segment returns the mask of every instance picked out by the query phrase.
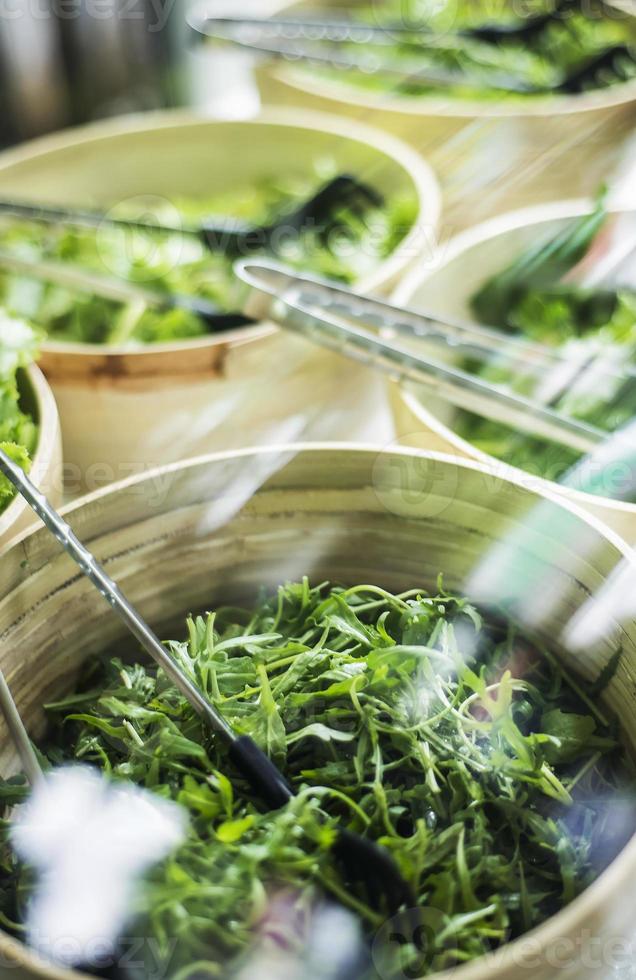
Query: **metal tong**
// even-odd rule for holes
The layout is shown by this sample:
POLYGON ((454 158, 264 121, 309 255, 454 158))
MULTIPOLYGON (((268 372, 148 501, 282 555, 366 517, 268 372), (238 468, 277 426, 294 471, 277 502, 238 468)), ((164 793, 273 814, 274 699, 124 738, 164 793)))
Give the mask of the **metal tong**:
MULTIPOLYGON (((270 18, 217 16, 206 2, 190 11, 187 16, 190 27, 199 35, 210 37, 262 54, 294 62, 303 61, 315 66, 357 71, 371 75, 380 73, 393 77, 397 85, 418 83, 438 87, 465 85, 486 85, 490 90, 522 94, 577 94, 591 87, 617 83, 631 78, 636 68, 636 53, 631 45, 620 43, 605 47, 566 72, 556 73, 553 81, 541 84, 520 78, 508 71, 488 70, 484 75, 423 63, 420 55, 445 48, 463 38, 490 44, 512 43, 531 44, 553 23, 566 23, 571 12, 590 15, 581 0, 557 0, 553 8, 546 13, 503 24, 486 24, 442 34, 424 24, 409 29, 398 23, 370 24, 347 18, 334 18, 330 11, 318 11, 308 17, 275 16, 270 18), (401 55, 386 54, 386 48, 402 46, 401 55)), ((599 10, 604 11, 606 5, 599 1, 599 10)))
POLYGON ((25 258, 18 251, 0 250, 0 268, 16 274, 52 283, 70 290, 90 294, 111 301, 125 304, 135 302, 160 310, 183 309, 200 317, 212 333, 250 325, 252 321, 241 312, 225 311, 214 303, 204 298, 190 294, 173 294, 118 278, 108 276, 64 262, 53 260, 25 258))
POLYGON ((324 184, 307 198, 285 209, 267 223, 257 224, 233 218, 207 217, 192 225, 171 226, 143 219, 116 217, 112 213, 68 206, 59 206, 0 198, 0 213, 16 218, 48 224, 95 228, 109 227, 142 232, 192 236, 199 240, 209 251, 225 254, 233 258, 249 255, 255 251, 271 248, 278 236, 300 231, 306 227, 312 227, 324 234, 332 227, 340 210, 345 208, 361 215, 371 208, 380 208, 384 202, 382 195, 374 188, 349 174, 340 174, 324 184))
MULTIPOLYGON (((495 360, 510 370, 558 371, 563 392, 586 366, 543 344, 510 336, 498 330, 469 323, 457 323, 403 309, 358 294, 334 282, 296 274, 294 270, 271 261, 243 260, 234 265, 237 276, 253 288, 242 312, 225 314, 197 296, 164 294, 123 280, 114 279, 65 263, 25 259, 15 253, 0 252, 0 268, 57 283, 66 287, 125 303, 137 301, 162 308, 185 308, 200 315, 214 331, 254 323, 256 319, 271 318, 282 326, 304 334, 322 346, 326 346, 402 379, 428 385, 441 398, 487 418, 515 426, 528 434, 547 439, 584 453, 603 442, 607 434, 599 429, 448 364, 415 353, 388 338, 398 336, 410 341, 432 341, 444 351, 482 360, 495 360), (382 337, 357 325, 362 322, 385 333, 382 337)), ((625 382, 633 381, 636 371, 629 365, 620 370, 602 364, 594 365, 599 377, 625 382)))
POLYGON ((541 346, 516 340, 496 331, 470 324, 448 323, 427 315, 397 307, 383 301, 367 297, 327 280, 300 275, 280 264, 267 261, 243 260, 235 264, 235 274, 251 288, 243 310, 257 319, 271 319, 281 326, 304 336, 319 345, 336 351, 388 374, 395 379, 426 385, 437 396, 456 406, 582 453, 589 453, 606 440, 608 434, 598 428, 441 361, 419 355, 385 336, 434 341, 444 349, 467 355, 523 354, 525 358, 535 356, 538 367, 548 367, 552 356, 558 359, 555 363, 568 364, 559 354, 541 346))
MULTIPOLYGON (((348 20, 275 18, 268 19, 219 17, 212 13, 207 3, 190 11, 187 16, 189 25, 197 34, 217 39, 254 52, 291 61, 304 61, 319 67, 351 69, 367 74, 383 73, 394 77, 398 82, 416 81, 434 86, 455 86, 468 83, 467 75, 461 71, 421 63, 421 53, 449 44, 447 40, 433 33, 414 31, 403 27, 387 25, 381 27, 348 20), (391 55, 379 57, 374 49, 408 42, 412 45, 413 54, 391 55)), ((494 72, 488 74, 488 86, 496 90, 523 93, 535 92, 535 87, 507 72, 494 72)))

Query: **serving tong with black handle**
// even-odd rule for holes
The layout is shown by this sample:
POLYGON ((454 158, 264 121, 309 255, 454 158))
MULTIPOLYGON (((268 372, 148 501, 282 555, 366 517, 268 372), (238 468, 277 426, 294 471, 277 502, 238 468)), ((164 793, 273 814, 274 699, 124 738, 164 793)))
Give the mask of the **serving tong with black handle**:
MULTIPOLYGON (((231 259, 269 249, 275 251, 280 242, 309 228, 320 237, 326 238, 337 226, 342 209, 361 215, 371 208, 380 208, 384 202, 382 195, 374 188, 350 174, 340 174, 326 183, 308 198, 267 224, 257 225, 228 218, 205 219, 196 226, 171 227, 143 219, 117 217, 101 211, 5 199, 0 201, 0 213, 18 219, 54 225, 97 228, 106 227, 156 233, 194 236, 213 252, 223 253, 231 259)), ((125 303, 135 301, 159 310, 182 309, 197 315, 213 332, 243 327, 254 322, 239 311, 224 311, 215 303, 195 295, 168 293, 56 261, 28 258, 15 251, 0 250, 0 266, 16 274, 30 276, 113 301, 125 303)))
POLYGON ((374 188, 350 174, 340 174, 327 182, 308 198, 277 216, 274 220, 260 225, 233 218, 215 216, 203 219, 195 226, 169 226, 149 220, 115 216, 111 213, 68 206, 57 206, 0 198, 0 213, 16 218, 48 224, 98 228, 109 227, 154 233, 195 236, 208 250, 235 258, 273 247, 279 236, 299 232, 306 228, 315 229, 318 234, 327 234, 343 208, 362 215, 368 208, 380 208, 384 203, 382 195, 374 188))
POLYGON ((150 288, 143 285, 93 272, 65 262, 28 258, 13 250, 0 250, 0 269, 4 269, 11 273, 48 282, 71 290, 96 296, 106 300, 125 304, 135 302, 153 309, 162 310, 181 309, 196 315, 206 324, 212 333, 252 325, 253 320, 241 312, 225 311, 209 300, 190 294, 176 294, 150 288))
POLYGON ((319 12, 307 17, 218 17, 207 2, 188 12, 188 22, 196 33, 276 58, 347 70, 355 70, 368 74, 384 74, 393 77, 397 86, 419 83, 433 86, 484 85, 493 90, 527 95, 578 94, 594 87, 603 87, 632 78, 636 69, 636 50, 627 44, 616 44, 603 49, 550 83, 541 85, 519 78, 507 71, 491 70, 485 75, 471 77, 469 72, 424 64, 406 50, 425 52, 447 45, 449 39, 469 38, 491 44, 518 43, 533 44, 551 24, 566 23, 570 12, 586 13, 586 5, 580 0, 557 0, 548 12, 518 21, 500 24, 488 23, 443 34, 425 26, 410 29, 399 24, 368 24, 348 18, 334 18, 331 12, 319 12), (404 45, 404 54, 400 57, 382 55, 382 48, 404 45))

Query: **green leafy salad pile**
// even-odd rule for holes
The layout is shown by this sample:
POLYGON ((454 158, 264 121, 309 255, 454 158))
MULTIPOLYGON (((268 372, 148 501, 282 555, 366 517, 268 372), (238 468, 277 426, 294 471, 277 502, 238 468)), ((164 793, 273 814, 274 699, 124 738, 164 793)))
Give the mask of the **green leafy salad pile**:
MULTIPOLYGON (((597 374, 595 363, 624 374, 636 357, 636 292, 626 288, 584 287, 566 277, 596 246, 611 220, 601 204, 592 214, 573 221, 551 239, 530 248, 483 285, 471 300, 472 310, 478 320, 553 347, 582 367, 570 388, 550 403, 554 408, 611 432, 630 422, 636 414, 636 388, 632 376, 617 377, 597 374)), ((460 410, 452 421, 455 431, 483 451, 531 473, 553 480, 560 480, 581 458, 574 450, 517 432, 502 424, 460 410)), ((518 371, 513 377, 505 366, 471 364, 470 368, 490 380, 505 383, 527 395, 536 392, 536 375, 518 371)))
MULTIPOLYGON (((356 914, 371 943, 383 919, 354 889, 345 888, 330 851, 339 824, 371 837, 390 852, 417 897, 417 906, 438 916, 434 939, 423 950, 410 941, 389 952, 397 976, 418 976, 468 961, 540 924, 578 895, 616 854, 635 826, 634 783, 618 741, 617 726, 600 705, 599 695, 618 665, 618 653, 593 688, 584 686, 545 649, 523 637, 506 619, 486 619, 463 597, 415 590, 396 596, 368 584, 346 589, 304 581, 282 587, 251 610, 227 608, 188 620, 188 640, 169 643, 170 650, 238 731, 252 736, 281 768, 298 795, 285 809, 264 814, 228 762, 225 753, 160 671, 116 658, 93 665, 78 693, 48 707, 55 728, 45 750, 48 761, 81 760, 102 768, 115 779, 131 780, 186 806, 192 820, 186 844, 150 874, 132 934, 153 936, 171 977, 229 977, 246 964, 271 905, 281 893, 299 911, 330 896, 356 914)), ((0 920, 19 934, 28 879, 5 844, 0 920)), ((8 805, 24 799, 27 791, 19 778, 3 784, 2 795, 8 805)), ((382 980, 393 974, 383 957, 382 980)))
MULTIPOLYGON (((602 53, 619 45, 627 48, 620 59, 620 73, 602 72, 581 83, 581 89, 604 87, 636 77, 636 60, 630 54, 636 42, 636 21, 599 0, 580 4, 573 0, 559 17, 530 38, 485 39, 462 35, 461 31, 497 24, 520 25, 523 21, 555 10, 555 0, 542 0, 515 5, 506 0, 385 0, 381 3, 361 5, 355 16, 374 25, 397 25, 421 31, 416 42, 382 44, 379 57, 405 62, 410 67, 407 81, 387 72, 343 72, 337 69, 318 69, 320 74, 358 86, 414 96, 440 93, 460 98, 495 99, 528 99, 559 85, 602 53), (457 85, 436 85, 417 74, 419 68, 424 74, 427 68, 441 68, 459 73, 457 85), (527 88, 527 92, 506 91, 506 78, 527 88), (430 32, 439 35, 433 45, 430 32), (497 88, 489 87, 493 83, 496 78, 497 88)), ((352 45, 352 53, 360 52, 360 45, 352 45)))
MULTIPOLYGON (((5 219, 0 224, 0 245, 25 257, 66 262, 109 276, 128 280, 158 291, 196 295, 212 301, 228 312, 240 309, 240 289, 232 273, 232 259, 210 251, 194 236, 114 229, 73 228, 5 219)), ((203 336, 211 329, 197 314, 181 309, 162 311, 134 302, 125 305, 22 276, 0 275, 0 300, 11 312, 36 322, 55 340, 118 345, 172 341, 203 336)), ((289 264, 348 282, 365 275, 396 248, 415 221, 418 203, 412 196, 396 194, 384 207, 369 207, 363 214, 343 206, 335 215, 327 235, 312 227, 278 241, 277 258, 289 264)), ((317 162, 315 176, 300 178, 265 179, 257 186, 252 185, 203 200, 162 201, 155 198, 124 203, 109 213, 120 218, 152 215, 156 223, 196 225, 202 217, 217 215, 263 224, 279 218, 337 174, 332 161, 317 162)))
MULTIPOLYGON (((8 316, 0 307, 0 448, 28 472, 38 439, 38 427, 31 414, 22 407, 19 386, 19 372, 34 361, 39 341, 39 335, 27 322, 8 316)), ((15 495, 15 490, 7 478, 0 474, 0 512, 4 511, 15 495)))

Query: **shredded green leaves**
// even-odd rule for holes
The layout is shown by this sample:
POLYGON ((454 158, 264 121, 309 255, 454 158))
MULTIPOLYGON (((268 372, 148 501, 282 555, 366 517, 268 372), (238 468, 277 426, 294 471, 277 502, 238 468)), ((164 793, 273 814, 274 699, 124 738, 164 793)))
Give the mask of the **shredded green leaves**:
MULTIPOLYGON (((39 335, 27 322, 9 316, 0 308, 0 448, 24 469, 28 471, 38 438, 38 428, 31 414, 22 407, 19 386, 19 372, 33 362, 37 352, 39 335)), ((0 474, 0 512, 4 510, 15 496, 15 490, 6 477, 0 474)))
MULTIPOLYGON (((416 893, 419 910, 435 917, 434 940, 422 948, 383 949, 382 974, 386 978, 386 956, 412 960, 423 974, 464 963, 539 924, 577 896, 615 855, 633 830, 636 803, 615 727, 578 682, 549 653, 520 634, 506 619, 485 618, 461 596, 415 590, 396 596, 368 584, 346 589, 302 581, 282 587, 251 610, 228 608, 188 620, 188 640, 168 643, 171 652, 240 733, 250 734, 282 768, 298 795, 284 810, 264 814, 226 758, 225 752, 159 670, 115 659, 93 665, 80 690, 47 709, 56 725, 45 753, 52 764, 71 759, 97 764, 113 778, 131 780, 186 806, 192 819, 188 842, 150 875, 132 934, 152 936, 170 976, 227 976, 247 961, 272 905, 284 894, 296 911, 311 908, 326 894, 351 908, 372 940, 381 924, 375 909, 343 884, 330 850, 339 824, 371 837, 388 849, 416 893), (628 818, 615 826, 618 800, 628 800, 628 818)), ((4 886, 0 908, 7 920, 19 920, 22 909, 19 871, 7 847, 3 852, 4 886)), ((9 804, 25 797, 22 783, 3 784, 1 796, 9 804)), ((598 681, 607 685, 618 665, 618 654, 598 681)))
MULTIPOLYGON (((361 5, 357 17, 374 25, 387 24, 387 38, 381 49, 381 58, 404 63, 405 80, 385 71, 348 71, 326 68, 306 70, 358 87, 414 98, 442 93, 446 97, 484 100, 515 100, 519 102, 540 98, 609 49, 622 45, 627 47, 618 72, 600 71, 584 82, 583 90, 601 88, 624 82, 636 76, 636 60, 631 53, 636 37, 635 20, 596 0, 580 4, 572 1, 559 17, 531 36, 487 39, 461 34, 463 30, 496 25, 519 26, 527 20, 555 10, 555 0, 539 0, 515 5, 506 0, 448 0, 386 0, 380 5, 361 5), (436 84, 426 76, 427 69, 452 71, 457 77, 456 84, 436 84), (402 42, 396 34, 394 45, 390 45, 391 25, 397 24, 417 31, 414 41, 402 42), (527 91, 514 91, 521 84, 527 91)), ((360 54, 361 45, 352 45, 352 54, 360 54)))
MULTIPOLYGON (((102 227, 98 230, 45 225, 5 219, 0 224, 1 245, 26 257, 66 262, 106 275, 138 283, 158 291, 197 295, 216 303, 221 310, 234 311, 241 309, 241 286, 232 274, 232 258, 210 251, 194 236, 102 227)), ((57 340, 125 346, 192 339, 209 333, 210 326, 187 309, 158 310, 135 301, 124 305, 24 276, 3 274, 0 278, 0 299, 13 314, 31 319, 57 340)), ((327 231, 309 226, 301 232, 278 236, 275 245, 276 257, 287 264, 348 282, 365 276, 393 251, 414 224, 418 205, 413 195, 396 193, 383 208, 370 207, 364 211, 340 207, 327 231)), ((155 198, 123 202, 110 213, 119 217, 143 217, 171 227, 194 224, 205 216, 220 215, 266 225, 312 195, 319 186, 337 174, 334 162, 322 159, 311 177, 270 179, 204 200, 161 201, 155 198)))

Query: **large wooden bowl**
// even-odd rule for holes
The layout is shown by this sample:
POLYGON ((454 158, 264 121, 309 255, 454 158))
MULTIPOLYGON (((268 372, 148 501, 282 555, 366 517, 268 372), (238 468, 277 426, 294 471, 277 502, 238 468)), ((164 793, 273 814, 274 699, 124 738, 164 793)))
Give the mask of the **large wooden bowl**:
MULTIPOLYGON (((373 124, 403 139, 428 158, 437 171, 444 193, 444 239, 494 215, 527 205, 593 194, 619 159, 621 143, 631 134, 636 116, 636 80, 580 95, 536 97, 522 100, 498 99, 467 100, 438 94, 412 96, 376 91, 348 82, 346 71, 329 79, 295 64, 272 61, 263 65, 256 73, 263 101, 346 115, 356 121, 373 124)), ((274 12, 289 11, 300 16, 318 5, 308 0, 279 0, 274 12)), ((318 6, 342 8, 341 0, 327 0, 318 6)), ((347 6, 372 6, 368 0, 356 0, 347 6)), ((632 4, 630 16, 636 36, 636 9, 632 4)))
MULTIPOLYGON (((394 293, 396 303, 456 319, 470 318, 470 297, 494 274, 507 266, 513 258, 538 241, 546 240, 573 219, 589 212, 592 206, 588 200, 563 202, 527 209, 494 219, 458 236, 442 250, 435 267, 406 277, 394 293)), ((402 387, 393 389, 391 397, 398 437, 404 444, 446 452, 480 461, 498 473, 511 472, 515 478, 533 486, 549 488, 568 497, 619 531, 631 543, 636 542, 636 505, 568 489, 508 466, 502 461, 488 455, 457 434, 453 429, 454 408, 427 393, 402 387)), ((607 471, 608 487, 612 486, 612 473, 607 471)))
MULTIPOLYGON (((70 491, 93 488, 164 463, 205 452, 280 440, 296 427, 275 428, 290 416, 299 421, 309 405, 331 405, 341 392, 364 399, 365 372, 330 353, 317 352, 307 342, 278 333, 271 325, 262 324, 186 342, 154 345, 135 349, 52 342, 43 345, 41 364, 57 399, 62 423, 66 469, 70 491)), ((411 194, 420 205, 416 224, 393 254, 382 260, 360 286, 366 290, 386 291, 431 244, 439 217, 441 198, 431 169, 415 152, 392 137, 350 121, 297 110, 269 111, 256 121, 215 121, 183 112, 151 113, 100 123, 48 137, 0 154, 0 187, 6 197, 66 203, 110 204, 144 193, 169 199, 208 196, 281 174, 307 176, 318 159, 331 158, 340 172, 358 173, 387 195, 411 194)))
MULTIPOLYGON (((32 461, 30 475, 35 484, 45 492, 54 503, 60 503, 63 495, 62 447, 60 423, 56 403, 45 377, 37 366, 31 365, 28 369, 21 371, 18 380, 21 402, 25 410, 29 412, 39 427, 38 442, 32 461)), ((0 546, 36 522, 30 507, 17 495, 0 516, 0 546)))
MULTIPOLYGON (((169 467, 96 494, 66 510, 69 521, 148 620, 163 635, 179 636, 185 614, 220 602, 251 601, 259 590, 305 574, 315 582, 328 579, 350 584, 368 581, 397 591, 420 585, 433 587, 440 570, 449 589, 462 589, 480 560, 509 536, 518 536, 540 503, 542 522, 536 520, 512 559, 511 572, 523 567, 530 596, 550 590, 551 606, 539 630, 569 668, 594 679, 620 643, 625 653, 605 698, 621 719, 628 748, 636 749, 636 627, 612 622, 613 637, 574 656, 559 646, 559 638, 572 615, 594 596, 622 561, 636 572, 636 558, 613 533, 574 506, 551 495, 531 493, 513 480, 496 481, 478 464, 406 450, 383 454, 349 446, 308 446, 292 452, 272 449, 221 454, 169 467)), ((42 704, 70 692, 85 658, 126 642, 119 621, 45 530, 37 530, 0 553, 0 664, 34 738, 42 738, 45 722, 42 704)), ((623 853, 580 898, 531 935, 447 975, 460 980, 517 980, 529 969, 534 980, 599 978, 593 963, 618 940, 631 935, 636 887, 636 838, 623 853)), ((0 957, 13 977, 71 977, 38 961, 20 943, 0 933, 0 957)), ((0 769, 6 776, 20 768, 5 729, 0 724, 0 769)))

